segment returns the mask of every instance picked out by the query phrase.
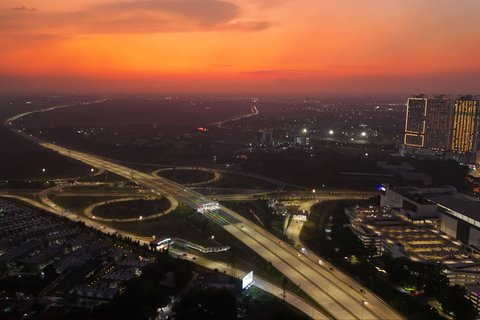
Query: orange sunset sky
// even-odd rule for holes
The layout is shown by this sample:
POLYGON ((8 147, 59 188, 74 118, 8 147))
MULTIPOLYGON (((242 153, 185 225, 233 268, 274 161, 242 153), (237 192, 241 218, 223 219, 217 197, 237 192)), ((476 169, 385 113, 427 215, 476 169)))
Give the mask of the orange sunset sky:
POLYGON ((417 92, 478 93, 480 81, 480 0, 202 0, 129 0, 125 1, 95 0, 2 0, 0 4, 0 91, 141 91, 202 93, 413 93, 417 92))

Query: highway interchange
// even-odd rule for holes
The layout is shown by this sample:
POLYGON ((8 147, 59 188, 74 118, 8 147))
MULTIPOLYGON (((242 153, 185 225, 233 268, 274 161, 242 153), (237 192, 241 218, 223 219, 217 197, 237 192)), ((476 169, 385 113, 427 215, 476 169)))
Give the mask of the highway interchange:
MULTIPOLYGON (((333 267, 324 263, 309 255, 305 255, 267 231, 232 210, 220 205, 219 209, 203 213, 261 256, 302 289, 327 311, 329 315, 337 319, 401 319, 402 317, 378 297, 364 288, 354 280, 333 267)), ((130 179, 157 194, 169 196, 188 206, 195 209, 203 204, 211 201, 211 199, 189 188, 169 180, 133 169, 98 156, 72 150, 41 140, 13 127, 13 121, 36 112, 42 112, 55 109, 55 106, 44 110, 27 113, 7 119, 5 123, 14 132, 46 148, 62 155, 85 163, 93 167, 112 172, 120 176, 130 179)), ((97 103, 103 100, 92 102, 97 103)))

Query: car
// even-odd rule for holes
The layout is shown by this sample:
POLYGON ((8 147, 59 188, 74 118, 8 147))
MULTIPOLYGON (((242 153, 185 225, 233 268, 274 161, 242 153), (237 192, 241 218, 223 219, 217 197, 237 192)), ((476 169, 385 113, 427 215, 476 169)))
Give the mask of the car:
POLYGON ((332 272, 334 272, 334 268, 330 267, 329 271, 330 270, 332 272))
POLYGON ((365 294, 366 293, 364 289, 360 289, 360 293, 365 294))
POLYGON ((196 260, 196 257, 191 258, 194 260, 196 260))

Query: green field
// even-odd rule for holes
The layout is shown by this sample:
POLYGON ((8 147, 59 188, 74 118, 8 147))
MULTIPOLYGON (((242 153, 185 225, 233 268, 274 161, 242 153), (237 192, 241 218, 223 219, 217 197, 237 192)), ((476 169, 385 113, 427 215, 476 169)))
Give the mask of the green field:
POLYGON ((253 320, 270 319, 289 319, 293 320, 308 319, 310 318, 288 304, 281 301, 278 296, 276 297, 255 287, 251 287, 242 295, 241 300, 242 304, 245 306, 248 318, 253 320))
POLYGON ((118 197, 110 196, 68 196, 54 195, 50 195, 49 198, 63 208, 81 213, 87 207, 92 204, 104 201, 110 201, 108 200, 118 199, 118 197))
POLYGON ((102 174, 98 175, 89 174, 91 175, 77 179, 77 181, 84 182, 107 182, 124 181, 129 180, 121 176, 115 174, 111 172, 106 171, 102 174))
POLYGON ((167 198, 163 197, 161 199, 149 200, 142 199, 125 201, 111 202, 104 204, 94 208, 92 213, 97 216, 108 219, 123 219, 136 218, 140 216, 146 217, 160 213, 170 208, 171 204, 167 198))
POLYGON ((172 170, 167 170, 159 172, 158 174, 163 177, 178 183, 183 184, 197 183, 201 182, 208 181, 214 178, 213 171, 196 170, 192 169, 193 170, 187 169, 170 169, 172 170))
POLYGON ((229 173, 222 173, 221 179, 210 184, 207 186, 218 188, 229 188, 252 189, 275 189, 277 186, 273 183, 269 181, 252 177, 237 174, 229 173))
POLYGON ((168 214, 160 217, 147 220, 131 222, 104 222, 105 225, 133 234, 145 237, 150 237, 154 236, 158 239, 166 238, 168 237, 172 238, 176 237, 188 240, 203 246, 218 246, 224 244, 215 241, 210 238, 211 234, 207 231, 192 223, 186 219, 186 215, 192 214, 193 210, 182 206, 180 206, 168 214))

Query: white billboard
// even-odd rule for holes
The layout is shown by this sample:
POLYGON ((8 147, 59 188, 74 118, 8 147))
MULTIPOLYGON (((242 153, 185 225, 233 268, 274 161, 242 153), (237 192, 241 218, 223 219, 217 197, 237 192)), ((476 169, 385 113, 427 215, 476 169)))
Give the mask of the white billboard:
POLYGON ((243 276, 242 283, 242 289, 244 289, 253 284, 254 280, 253 282, 254 277, 253 275, 253 271, 250 271, 244 278, 243 276))

